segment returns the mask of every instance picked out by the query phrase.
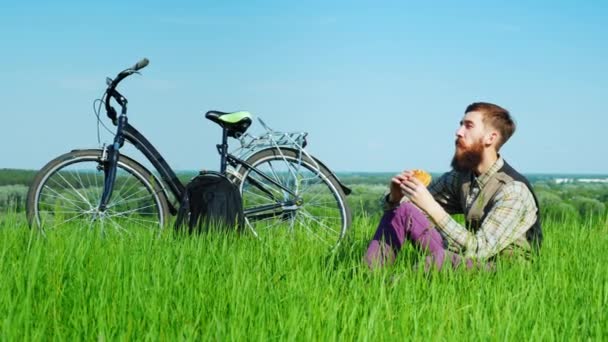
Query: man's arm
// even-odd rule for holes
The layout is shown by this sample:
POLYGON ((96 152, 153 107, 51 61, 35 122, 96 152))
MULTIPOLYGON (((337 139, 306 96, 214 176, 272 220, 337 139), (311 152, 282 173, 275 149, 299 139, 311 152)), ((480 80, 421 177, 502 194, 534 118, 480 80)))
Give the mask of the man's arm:
POLYGON ((439 206, 429 206, 429 215, 436 224, 438 229, 442 231, 444 236, 464 248, 466 257, 488 258, 494 255, 523 236, 536 219, 537 209, 532 195, 526 186, 520 182, 514 182, 504 186, 496 196, 494 205, 482 223, 480 229, 475 233, 470 232, 459 224, 439 206))
POLYGON ((457 193, 458 181, 458 173, 454 171, 446 172, 439 178, 428 186, 429 192, 434 199, 447 213, 452 214, 462 213, 462 209, 460 204, 460 200, 457 193))

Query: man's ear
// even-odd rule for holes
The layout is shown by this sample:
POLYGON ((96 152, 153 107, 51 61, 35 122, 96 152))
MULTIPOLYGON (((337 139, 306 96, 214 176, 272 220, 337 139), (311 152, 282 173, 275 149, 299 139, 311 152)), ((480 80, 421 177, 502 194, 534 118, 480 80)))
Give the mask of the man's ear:
POLYGON ((498 141, 499 137, 499 133, 495 130, 490 130, 486 135, 485 139, 484 140, 484 144, 488 146, 493 145, 495 145, 498 141))

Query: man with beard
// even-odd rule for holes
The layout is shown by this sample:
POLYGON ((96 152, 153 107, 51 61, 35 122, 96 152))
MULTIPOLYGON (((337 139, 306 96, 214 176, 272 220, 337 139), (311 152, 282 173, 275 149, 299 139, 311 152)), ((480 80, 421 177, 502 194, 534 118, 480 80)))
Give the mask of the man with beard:
POLYGON ((524 177, 507 164, 498 151, 515 131, 515 125, 508 111, 494 104, 479 102, 468 106, 456 134, 455 153, 451 164, 452 169, 426 187, 409 170, 397 175, 390 181, 390 193, 386 196, 385 211, 364 258, 371 269, 393 262, 405 241, 409 241, 421 250, 430 254, 426 259, 426 270, 434 266, 441 270, 446 264, 454 268, 464 264, 467 268, 481 267, 491 268, 495 259, 503 255, 528 257, 539 250, 542 239, 538 202, 530 184, 524 177), (466 225, 460 225, 450 214, 464 214, 466 225))

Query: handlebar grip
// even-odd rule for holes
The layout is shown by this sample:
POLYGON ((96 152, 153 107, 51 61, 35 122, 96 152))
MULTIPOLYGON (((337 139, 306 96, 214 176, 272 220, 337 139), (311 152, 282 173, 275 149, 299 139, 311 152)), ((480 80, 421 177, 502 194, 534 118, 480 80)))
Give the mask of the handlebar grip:
POLYGON ((144 58, 138 62, 134 65, 132 69, 136 71, 140 70, 144 68, 149 64, 149 60, 146 58, 144 58))

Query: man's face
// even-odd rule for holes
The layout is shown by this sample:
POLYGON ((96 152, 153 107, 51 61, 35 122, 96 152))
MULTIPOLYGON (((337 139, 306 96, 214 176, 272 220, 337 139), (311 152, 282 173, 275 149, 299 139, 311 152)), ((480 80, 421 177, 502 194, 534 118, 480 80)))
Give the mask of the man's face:
POLYGON ((459 171, 468 171, 472 170, 480 164, 483 156, 483 150, 487 147, 484 143, 485 133, 485 128, 482 120, 483 116, 481 112, 474 111, 465 114, 456 133, 455 148, 455 153, 451 165, 455 169, 459 171))

